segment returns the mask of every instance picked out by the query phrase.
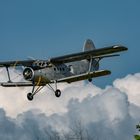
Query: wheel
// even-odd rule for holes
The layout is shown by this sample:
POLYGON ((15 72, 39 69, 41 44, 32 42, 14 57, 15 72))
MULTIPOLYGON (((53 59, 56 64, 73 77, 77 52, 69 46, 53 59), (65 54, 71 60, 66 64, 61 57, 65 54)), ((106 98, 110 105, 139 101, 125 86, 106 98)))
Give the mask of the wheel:
POLYGON ((34 100, 33 99, 33 97, 32 93, 28 93, 27 95, 27 99, 30 101, 34 100))
POLYGON ((61 95, 61 92, 58 88, 55 92, 55 96, 58 97, 62 96, 61 95))
POLYGON ((92 82, 92 78, 89 78, 88 81, 91 82, 92 82))

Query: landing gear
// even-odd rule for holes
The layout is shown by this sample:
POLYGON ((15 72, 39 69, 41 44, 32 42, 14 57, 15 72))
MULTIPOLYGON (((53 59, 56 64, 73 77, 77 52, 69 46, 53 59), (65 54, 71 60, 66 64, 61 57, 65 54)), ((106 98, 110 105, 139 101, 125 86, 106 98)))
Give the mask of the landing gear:
POLYGON ((32 92, 27 94, 27 99, 30 101, 32 101, 34 97, 34 95, 38 93, 41 89, 43 89, 44 86, 38 86, 35 91, 35 84, 33 84, 33 87, 32 92))
MULTIPOLYGON (((32 101, 34 97, 34 95, 38 93, 45 85, 41 86, 38 86, 35 91, 35 88, 36 86, 33 82, 33 87, 32 92, 27 94, 27 99, 30 101, 32 101)), ((54 81, 55 85, 55 88, 54 88, 49 84, 47 84, 51 91, 52 90, 53 91, 56 97, 60 97, 61 95, 61 90, 57 89, 57 83, 58 82, 54 81)))
POLYGON ((28 93, 27 95, 27 99, 30 101, 34 100, 33 99, 33 94, 32 93, 28 93))
POLYGON ((55 96, 58 97, 62 96, 61 95, 61 92, 58 88, 55 92, 55 96))
POLYGON ((55 90, 49 83, 48 86, 50 89, 51 90, 54 92, 56 97, 60 97, 61 95, 61 90, 57 89, 57 81, 54 81, 55 86, 55 90))
POLYGON ((88 81, 91 82, 92 82, 92 78, 89 78, 88 81))

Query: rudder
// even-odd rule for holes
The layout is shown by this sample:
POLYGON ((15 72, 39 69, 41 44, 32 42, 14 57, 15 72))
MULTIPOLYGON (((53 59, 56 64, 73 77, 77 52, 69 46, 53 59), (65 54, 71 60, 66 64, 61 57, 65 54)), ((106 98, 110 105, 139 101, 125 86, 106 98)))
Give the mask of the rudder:
POLYGON ((96 49, 94 44, 92 40, 91 39, 87 39, 84 44, 83 49, 83 51, 88 51, 96 49))

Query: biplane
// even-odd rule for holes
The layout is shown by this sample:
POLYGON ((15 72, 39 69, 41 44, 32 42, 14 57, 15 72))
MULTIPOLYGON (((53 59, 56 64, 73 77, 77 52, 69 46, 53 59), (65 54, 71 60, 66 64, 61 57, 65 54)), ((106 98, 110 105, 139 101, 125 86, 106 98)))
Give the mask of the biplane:
POLYGON ((48 86, 49 86, 57 98, 61 96, 61 90, 57 88, 57 83, 60 83, 65 82, 70 83, 83 80, 89 80, 89 82, 91 82, 93 78, 94 78, 111 74, 111 70, 99 70, 99 63, 101 59, 110 57, 119 56, 118 52, 129 50, 124 46, 120 45, 113 45, 109 47, 107 47, 96 49, 94 44, 92 40, 88 39, 87 39, 84 44, 83 51, 78 53, 75 53, 57 57, 54 57, 47 60, 32 60, 12 61, 0 62, 0 67, 5 67, 8 76, 8 80, 7 82, 3 82, 2 81, 1 86, 6 87, 21 87, 32 86, 32 91, 26 95, 29 101, 33 100, 35 94, 37 94, 43 87, 48 86), (13 82, 11 79, 9 69, 11 67, 17 67, 20 66, 24 67, 23 72, 22 70, 22 75, 25 80, 25 82, 13 82), (52 85, 53 83, 55 86, 54 88, 52 85))

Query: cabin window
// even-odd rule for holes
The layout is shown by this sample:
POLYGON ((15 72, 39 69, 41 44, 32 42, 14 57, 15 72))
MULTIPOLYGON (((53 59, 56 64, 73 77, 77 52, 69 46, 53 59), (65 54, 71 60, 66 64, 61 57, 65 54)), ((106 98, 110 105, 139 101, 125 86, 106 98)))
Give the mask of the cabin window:
POLYGON ((54 68, 54 71, 58 70, 59 71, 65 71, 65 68, 63 67, 56 67, 58 68, 54 68))

